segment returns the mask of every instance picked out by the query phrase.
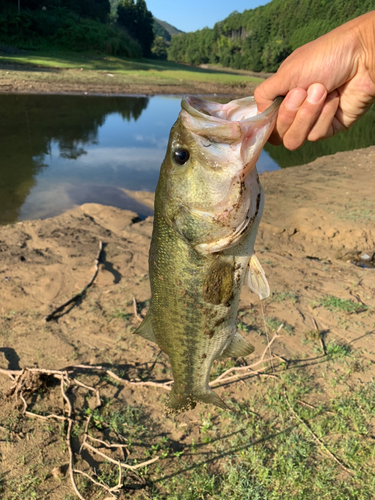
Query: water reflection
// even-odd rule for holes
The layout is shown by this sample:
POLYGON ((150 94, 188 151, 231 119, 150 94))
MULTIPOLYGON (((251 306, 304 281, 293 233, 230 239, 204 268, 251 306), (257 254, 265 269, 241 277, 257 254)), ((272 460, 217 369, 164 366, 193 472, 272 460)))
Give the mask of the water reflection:
MULTIPOLYGON (((0 95, 0 224, 11 223, 18 220, 40 218, 56 215, 77 204, 92 202, 111 205, 135 211, 145 218, 152 210, 136 202, 125 193, 123 189, 153 191, 156 186, 161 162, 164 157, 170 129, 180 110, 180 97, 109 97, 0 95)), ((284 148, 267 145, 258 162, 259 172, 307 163, 322 155, 371 145, 375 143, 375 112, 371 111, 348 132, 327 141, 307 144, 297 152, 289 152, 284 148)))
MULTIPOLYGON (((48 96, 0 95, 0 169, 1 173, 0 186, 0 223, 10 223, 21 219, 52 215, 72 206, 75 202, 64 193, 64 184, 76 184, 77 177, 84 183, 79 166, 83 158, 89 159, 92 148, 99 145, 99 131, 104 125, 108 117, 115 114, 121 122, 134 123, 148 106, 149 99, 144 97, 138 98, 134 97, 120 98, 113 97, 103 98, 88 98, 76 96, 48 96), (71 169, 64 169, 66 163, 71 169)), ((91 170, 88 165, 87 182, 91 182, 90 175, 91 170)))
POLYGON ((359 120, 352 128, 333 137, 327 140, 315 142, 306 142, 299 150, 292 152, 288 151, 284 146, 278 147, 267 144, 264 149, 277 164, 282 168, 292 167, 309 163, 319 157, 334 154, 337 152, 350 151, 356 149, 368 147, 375 144, 375 106, 373 106, 366 115, 359 120))

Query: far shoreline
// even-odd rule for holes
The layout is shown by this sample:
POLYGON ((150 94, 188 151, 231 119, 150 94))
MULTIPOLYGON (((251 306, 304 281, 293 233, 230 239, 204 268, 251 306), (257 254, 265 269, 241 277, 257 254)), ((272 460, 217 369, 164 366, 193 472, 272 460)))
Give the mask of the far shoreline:
POLYGON ((11 62, 0 58, 0 94, 36 94, 116 96, 138 96, 149 97, 159 95, 181 96, 187 94, 193 94, 202 96, 243 97, 253 95, 255 89, 265 78, 236 73, 228 74, 224 69, 220 74, 217 69, 210 70, 202 68, 202 73, 197 72, 193 79, 191 73, 186 69, 181 70, 179 66, 167 67, 160 65, 160 69, 148 72, 144 69, 145 63, 139 63, 142 69, 129 71, 125 69, 118 70, 107 67, 96 69, 81 68, 77 67, 64 68, 48 65, 41 66, 30 63, 11 62))

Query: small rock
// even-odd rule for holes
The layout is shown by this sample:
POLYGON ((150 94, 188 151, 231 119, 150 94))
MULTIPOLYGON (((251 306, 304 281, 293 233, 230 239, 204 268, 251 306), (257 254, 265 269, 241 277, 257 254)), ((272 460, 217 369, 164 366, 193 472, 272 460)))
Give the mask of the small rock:
POLYGON ((366 254, 361 255, 360 259, 363 260, 368 261, 366 260, 370 260, 370 256, 369 255, 365 253, 366 254))
POLYGON ((65 474, 63 466, 57 466, 51 470, 51 475, 56 478, 63 477, 65 474))

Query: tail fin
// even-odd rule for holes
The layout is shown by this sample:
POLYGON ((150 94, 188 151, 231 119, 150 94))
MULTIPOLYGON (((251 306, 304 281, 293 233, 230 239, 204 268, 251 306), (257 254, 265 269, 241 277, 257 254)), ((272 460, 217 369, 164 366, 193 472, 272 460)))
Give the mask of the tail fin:
POLYGON ((202 402, 212 404, 225 410, 229 410, 229 408, 215 392, 209 389, 204 392, 197 394, 192 394, 188 395, 184 394, 178 394, 177 395, 173 388, 166 404, 168 413, 178 413, 186 411, 195 408, 197 402, 202 402))

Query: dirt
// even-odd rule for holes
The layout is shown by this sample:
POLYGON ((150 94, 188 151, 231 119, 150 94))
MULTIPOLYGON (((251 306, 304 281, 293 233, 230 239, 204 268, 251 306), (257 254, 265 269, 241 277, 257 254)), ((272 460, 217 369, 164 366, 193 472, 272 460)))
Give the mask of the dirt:
MULTIPOLYGON (((107 71, 49 68, 27 65, 0 63, 0 93, 19 93, 38 94, 43 93, 85 95, 144 95, 148 96, 159 95, 179 95, 188 94, 211 95, 229 95, 235 97, 252 95, 257 84, 250 82, 246 82, 245 76, 250 76, 248 71, 244 77, 244 81, 238 84, 223 84, 194 81, 169 81, 161 77, 150 77, 150 83, 137 81, 134 77, 120 73, 112 74, 107 71)), ((253 74, 262 78, 269 74, 253 74)))
MULTIPOLYGON (((169 381, 170 373, 167 358, 152 344, 131 334, 138 324, 131 301, 136 298, 139 313, 145 315, 150 294, 147 259, 152 229, 152 216, 140 222, 136 213, 94 204, 87 204, 50 219, 22 222, 0 228, 0 368, 14 370, 26 367, 61 369, 74 365, 104 365, 127 379, 169 381), (81 299, 48 322, 43 319, 54 308, 83 289, 93 275, 100 240, 104 245, 96 281, 81 299)), ((256 242, 256 251, 274 294, 263 303, 265 317, 284 326, 271 348, 285 359, 315 359, 313 348, 305 339, 316 327, 324 332, 324 342, 345 342, 358 352, 369 369, 352 376, 365 382, 375 375, 374 335, 375 331, 375 270, 354 265, 366 253, 371 259, 375 252, 375 146, 370 148, 321 158, 308 165, 262 174, 261 180, 266 196, 265 210, 256 242), (356 313, 332 312, 321 304, 327 295, 349 300, 359 307, 356 313)), ((44 478, 35 488, 39 497, 30 496, 31 486, 25 486, 25 496, 11 497, 11 486, 4 490, 5 498, 46 498, 54 500, 73 498, 67 468, 69 458, 61 428, 38 419, 22 417, 22 403, 4 398, 13 381, 0 372, 0 387, 3 396, 0 417, 2 472, 9 485, 17 485, 17 479, 27 471, 30 477, 44 478)), ((172 419, 166 416, 163 402, 167 391, 159 388, 110 383, 97 373, 88 371, 85 382, 100 387, 102 396, 115 408, 142 408, 146 415, 149 433, 171 439, 176 448, 199 438, 199 422, 204 405, 172 419)), ((255 347, 254 359, 258 359, 265 347, 264 326, 259 298, 244 287, 240 307, 248 327, 244 335, 255 347)), ((34 410, 61 413, 59 386, 50 385, 48 395, 41 389, 27 401, 34 410)), ((219 395, 236 402, 247 401, 242 384, 234 383, 217 389, 219 395)), ((95 458, 87 453, 79 455, 77 446, 75 460, 82 471, 96 465, 95 458)), ((152 205, 153 193, 126 192, 147 206, 152 205)), ((90 400, 77 391, 73 394, 76 413, 90 400)), ((142 448, 134 456, 145 461, 142 448)), ((125 490, 119 498, 129 498, 129 490, 125 490)), ((215 408, 206 408, 214 414, 215 408)))

